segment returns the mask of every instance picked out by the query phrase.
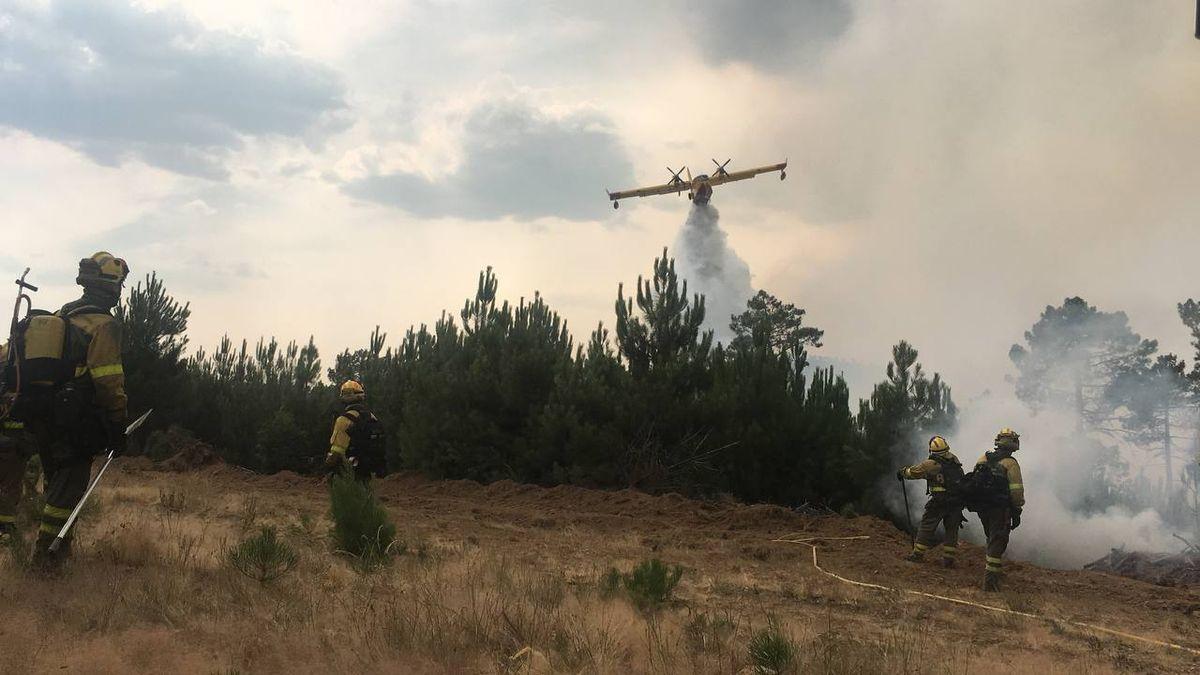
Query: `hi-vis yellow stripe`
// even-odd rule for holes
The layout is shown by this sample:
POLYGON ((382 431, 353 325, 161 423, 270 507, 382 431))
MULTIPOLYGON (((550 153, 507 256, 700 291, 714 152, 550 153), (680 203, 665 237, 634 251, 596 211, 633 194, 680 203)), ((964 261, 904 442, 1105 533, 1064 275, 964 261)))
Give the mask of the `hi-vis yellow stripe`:
POLYGON ((87 366, 78 366, 75 370, 74 376, 78 378, 82 376, 88 372, 87 366))
POLYGON ((942 487, 932 487, 930 488, 931 492, 946 492, 946 488, 942 487))
POLYGON ((46 504, 43 509, 43 514, 57 519, 67 519, 71 514, 72 510, 63 508, 55 507, 49 504, 46 504))
POLYGON ((337 445, 333 445, 329 451, 334 454, 345 455, 347 448, 337 445))
POLYGON ((1019 489, 1023 489, 1023 484, 1021 483, 1010 483, 1009 485, 1009 489, 1012 490, 1019 489))
POLYGON ((50 524, 45 523, 41 523, 39 527, 39 531, 44 533, 56 535, 58 534, 61 528, 55 526, 50 524))
POLYGON ((988 563, 1000 565, 1004 561, 1000 558, 990 556, 986 556, 986 562, 988 563))
POLYGON ((120 364, 113 364, 115 365, 98 366, 90 368, 90 373, 93 378, 100 378, 117 375, 123 375, 123 366, 120 364))
POLYGON ((15 516, 10 515, 0 514, 0 523, 9 523, 7 524, 15 523, 15 516))

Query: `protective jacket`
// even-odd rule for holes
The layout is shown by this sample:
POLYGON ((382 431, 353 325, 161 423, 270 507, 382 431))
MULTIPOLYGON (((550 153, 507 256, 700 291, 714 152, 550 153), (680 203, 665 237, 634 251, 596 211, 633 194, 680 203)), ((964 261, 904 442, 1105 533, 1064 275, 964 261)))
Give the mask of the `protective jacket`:
POLYGON ((348 404, 344 411, 335 420, 330 441, 330 454, 335 457, 350 458, 355 469, 355 473, 360 477, 381 476, 386 472, 386 461, 383 448, 378 440, 378 436, 372 437, 371 433, 358 433, 363 431, 379 430, 380 422, 362 401, 348 404))
MULTIPOLYGON (((1003 453, 1000 459, 992 463, 993 470, 1007 482, 1009 494, 1009 506, 1013 509, 1022 509, 1025 504, 1022 473, 1018 461, 1009 453, 1003 453)), ((976 462, 976 470, 985 469, 989 465, 987 453, 976 462)), ((993 454, 1001 452, 993 450, 993 454)))
POLYGON ((944 477, 944 464, 948 463, 961 464, 960 460, 949 450, 937 452, 932 452, 928 458, 918 464, 906 467, 902 471, 903 477, 910 480, 926 479, 929 493, 935 495, 946 492, 944 477))
POLYGON ((75 374, 76 378, 90 384, 92 403, 101 415, 111 436, 122 433, 127 422, 127 399, 122 358, 122 324, 104 307, 94 303, 86 295, 81 299, 65 305, 58 314, 67 319, 71 325, 79 329, 87 338, 86 354, 76 365, 75 374))

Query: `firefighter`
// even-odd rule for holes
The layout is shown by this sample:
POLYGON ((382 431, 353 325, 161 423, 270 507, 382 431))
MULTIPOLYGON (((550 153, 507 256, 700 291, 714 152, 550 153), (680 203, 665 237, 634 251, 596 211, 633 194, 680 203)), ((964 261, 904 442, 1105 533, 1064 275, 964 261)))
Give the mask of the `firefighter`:
POLYGON ((901 468, 896 475, 903 480, 926 480, 929 497, 917 532, 913 549, 905 559, 915 562, 923 560, 925 552, 935 545, 934 535, 939 522, 944 526, 945 538, 942 543, 942 566, 949 568, 954 567, 957 553, 958 532, 962 520, 962 505, 952 498, 949 491, 964 476, 961 462, 951 453, 949 443, 941 436, 933 436, 929 442, 929 457, 918 464, 901 468))
POLYGON ((976 464, 976 471, 989 471, 1000 488, 999 495, 992 503, 979 511, 987 542, 985 573, 983 589, 988 592, 999 591, 1003 569, 1003 555, 1007 547, 1011 530, 1019 527, 1025 501, 1021 470, 1017 461, 1012 455, 1020 448, 1020 436, 1010 428, 1003 428, 996 437, 994 450, 986 453, 976 464))
POLYGON ((83 288, 82 297, 62 307, 56 315, 66 320, 70 337, 61 359, 73 368, 73 378, 53 393, 53 415, 28 422, 36 440, 43 467, 44 503, 34 557, 34 566, 47 571, 56 570, 69 554, 71 540, 69 535, 56 552, 50 552, 49 547, 83 495, 90 481, 93 455, 106 449, 118 454, 124 452, 127 405, 122 357, 122 325, 111 313, 118 304, 129 269, 125 261, 103 251, 80 261, 76 282, 83 288))
POLYGON ((366 394, 362 384, 353 380, 348 380, 339 387, 339 397, 345 409, 336 417, 330 441, 330 448, 326 458, 326 467, 336 471, 348 463, 358 481, 367 482, 373 477, 382 477, 386 472, 386 461, 383 444, 382 426, 379 420, 366 406, 366 394))

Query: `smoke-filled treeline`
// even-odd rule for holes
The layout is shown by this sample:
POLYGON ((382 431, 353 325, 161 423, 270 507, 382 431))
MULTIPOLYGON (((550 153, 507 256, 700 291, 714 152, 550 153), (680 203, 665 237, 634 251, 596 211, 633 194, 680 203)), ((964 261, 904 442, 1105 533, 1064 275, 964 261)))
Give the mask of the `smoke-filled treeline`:
POLYGON ((255 347, 225 339, 217 349, 184 357, 188 308, 172 299, 155 276, 133 289, 123 311, 129 334, 126 367, 134 407, 157 406, 157 424, 181 426, 219 449, 227 460, 257 471, 314 470, 324 455, 336 406, 335 383, 359 378, 389 433, 389 467, 419 470, 436 477, 638 488, 709 495, 726 492, 744 500, 816 505, 843 510, 880 512, 884 505, 876 487, 917 435, 950 430, 956 418, 948 387, 937 376, 927 377, 908 343, 897 344, 884 380, 854 414, 845 381, 836 372, 808 368, 807 351, 821 344, 822 331, 804 324, 805 311, 760 291, 731 322, 731 344, 717 344, 705 329, 705 299, 690 292, 665 251, 633 289, 618 288, 613 332, 601 325, 578 345, 563 321, 538 294, 514 305, 499 299, 499 280, 490 269, 480 274, 475 294, 456 315, 411 329, 393 346, 378 328, 364 348, 343 351, 325 371, 314 345, 260 340, 255 347))
POLYGON ((1178 305, 1179 315, 1196 349, 1191 368, 1176 354, 1159 354, 1157 341, 1144 338, 1134 332, 1124 312, 1104 312, 1078 297, 1066 299, 1061 306, 1048 306, 1024 336, 1024 344, 1013 345, 1009 356, 1016 367, 1015 394, 1035 414, 1070 420, 1070 427, 1044 440, 1055 447, 1049 451, 1062 458, 1063 475, 1054 477, 1058 498, 1069 511, 1086 516, 1118 509, 1135 513, 1153 508, 1167 522, 1195 527, 1200 514, 1200 495, 1196 489, 1200 476, 1200 433, 1200 306, 1192 299, 1178 305))

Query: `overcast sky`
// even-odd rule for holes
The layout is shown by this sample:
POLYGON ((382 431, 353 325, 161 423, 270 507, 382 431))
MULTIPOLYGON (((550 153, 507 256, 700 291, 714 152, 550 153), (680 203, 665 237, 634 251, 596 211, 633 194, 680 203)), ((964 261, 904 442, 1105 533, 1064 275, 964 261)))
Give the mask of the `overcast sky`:
POLYGON ((708 170, 712 156, 740 167, 791 160, 787 182, 768 177, 718 190, 714 198, 733 247, 750 266, 754 284, 809 309, 811 322, 826 330, 824 354, 882 367, 891 344, 904 337, 966 397, 1003 386, 1008 350, 1046 305, 1078 293, 1104 309, 1128 311, 1135 329, 1177 351, 1188 348, 1174 304, 1200 294, 1196 263, 1200 234, 1200 43, 1191 37, 1194 6, 1182 0, 1000 0, 800 0, 385 2, 0 0, 0 265, 10 276, 31 265, 42 306, 68 301, 76 261, 102 247, 128 259, 137 277, 156 269, 175 296, 192 302, 192 345, 213 345, 221 335, 316 339, 328 363, 342 347, 361 345, 377 322, 396 340, 405 329, 461 307, 483 266, 495 266, 506 298, 543 294, 583 338, 601 319, 611 326, 617 282, 631 283, 675 237, 688 212, 683 197, 635 201, 614 213, 602 191, 664 181, 667 166, 708 170))

